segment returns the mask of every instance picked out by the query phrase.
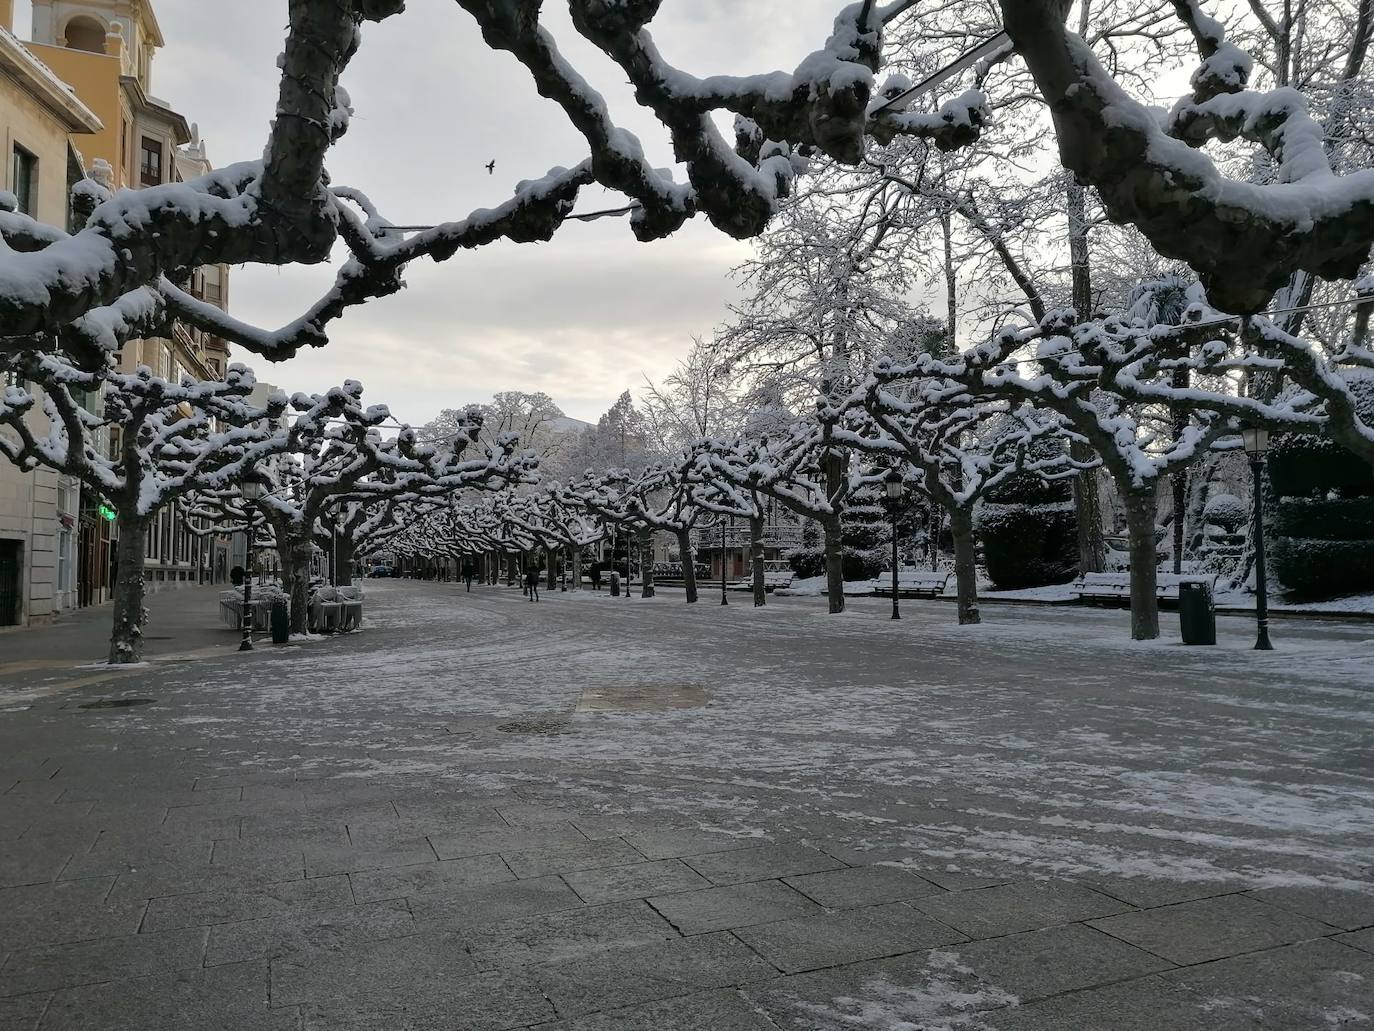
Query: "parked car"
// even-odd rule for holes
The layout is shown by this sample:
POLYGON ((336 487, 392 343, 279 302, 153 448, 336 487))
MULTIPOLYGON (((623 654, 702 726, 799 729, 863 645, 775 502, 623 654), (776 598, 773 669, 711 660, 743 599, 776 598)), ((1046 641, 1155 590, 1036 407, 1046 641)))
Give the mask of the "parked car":
POLYGON ((397 575, 393 567, 386 565, 375 565, 369 573, 369 578, 392 578, 397 575))

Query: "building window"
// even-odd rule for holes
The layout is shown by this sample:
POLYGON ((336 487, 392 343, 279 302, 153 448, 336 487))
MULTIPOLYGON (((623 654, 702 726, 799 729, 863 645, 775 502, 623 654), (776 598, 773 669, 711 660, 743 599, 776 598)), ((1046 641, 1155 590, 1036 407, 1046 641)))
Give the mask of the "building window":
POLYGON ((141 185, 145 187, 161 185, 163 181, 163 147, 161 141, 144 136, 141 144, 140 177, 141 185))
POLYGON ((12 177, 12 190, 18 201, 18 211, 31 217, 36 217, 39 158, 16 143, 13 148, 12 177))

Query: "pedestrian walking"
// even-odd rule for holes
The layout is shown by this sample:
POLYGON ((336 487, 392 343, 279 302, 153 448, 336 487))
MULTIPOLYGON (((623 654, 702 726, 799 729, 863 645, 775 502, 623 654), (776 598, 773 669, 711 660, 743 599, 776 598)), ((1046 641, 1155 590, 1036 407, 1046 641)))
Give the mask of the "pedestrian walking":
POLYGON ((590 569, 591 579, 594 591, 601 591, 602 573, 602 568, 600 563, 593 563, 590 569))
POLYGON ((539 602, 539 592, 540 570, 536 567, 532 567, 526 571, 525 578, 526 591, 530 601, 539 602))
POLYGON ((466 591, 470 594, 475 573, 473 564, 469 561, 464 561, 462 568, 462 577, 465 583, 466 591))

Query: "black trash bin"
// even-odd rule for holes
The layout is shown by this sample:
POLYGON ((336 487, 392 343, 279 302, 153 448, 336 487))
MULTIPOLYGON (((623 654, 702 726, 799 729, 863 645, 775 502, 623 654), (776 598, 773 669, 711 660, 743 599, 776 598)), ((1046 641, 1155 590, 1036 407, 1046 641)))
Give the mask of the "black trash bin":
POLYGON ((285 599, 279 598, 272 603, 270 615, 270 623, 273 643, 278 645, 288 643, 290 635, 290 616, 288 604, 285 599))
POLYGON ((1179 586, 1179 609, 1182 641, 1186 645, 1215 645, 1217 641, 1215 609, 1212 587, 1208 582, 1181 582, 1179 586))
POLYGON ((621 580, 618 572, 612 572, 610 576, 610 595, 613 597, 619 597, 621 594, 621 580))

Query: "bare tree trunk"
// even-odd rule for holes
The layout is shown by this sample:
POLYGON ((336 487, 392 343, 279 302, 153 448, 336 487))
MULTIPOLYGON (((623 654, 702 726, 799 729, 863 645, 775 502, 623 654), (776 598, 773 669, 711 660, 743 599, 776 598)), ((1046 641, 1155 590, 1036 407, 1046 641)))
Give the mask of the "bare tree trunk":
POLYGON ((339 536, 335 541, 336 582, 338 586, 349 587, 353 585, 353 571, 355 548, 353 540, 346 536, 339 536))
POLYGON ((943 528, 943 509, 933 503, 930 509, 928 525, 928 537, 927 546, 929 563, 933 572, 939 567, 940 544, 940 538, 943 528))
POLYGON ((821 521, 824 534, 829 613, 835 614, 845 611, 843 559, 843 509, 836 499, 840 496, 848 473, 848 456, 840 451, 833 450, 826 453, 823 459, 827 496, 832 513, 821 521))
POLYGON ((843 612, 845 607, 844 591, 842 527, 841 519, 836 516, 830 516, 822 520, 829 612, 834 614, 843 612))
POLYGON ((518 553, 508 552, 506 556, 507 570, 507 586, 510 587, 516 586, 516 580, 522 570, 519 570, 520 562, 518 553))
POLYGON ((302 540, 293 541, 290 555, 291 563, 283 573, 289 576, 290 614, 290 629, 292 636, 303 635, 308 632, 308 613, 310 570, 313 549, 309 537, 302 540))
POLYGON ((1130 573, 1132 638, 1136 640, 1154 640, 1160 636, 1159 610, 1157 592, 1157 567, 1158 561, 1156 537, 1157 500, 1156 491, 1152 487, 1147 490, 1122 491, 1122 499, 1125 510, 1130 542, 1131 569, 1130 573))
POLYGON ((640 552, 641 568, 641 598, 651 598, 655 596, 655 587, 653 569, 653 541, 652 530, 644 529, 638 534, 640 552))
POLYGON ((698 588, 695 570, 695 557, 691 544, 691 532, 684 529, 676 532, 680 555, 684 571, 684 582, 686 594, 686 600, 689 604, 698 602, 698 588))
POLYGON ((766 586, 764 574, 764 545, 763 541, 764 521, 762 516, 750 517, 752 581, 754 607, 763 607, 766 603, 766 586))
POLYGON ((121 513, 117 523, 119 535, 116 552, 116 575, 112 591, 114 613, 108 660, 109 664, 136 664, 143 662, 146 540, 149 520, 141 518, 127 517, 121 513))
MULTIPOLYGON (((1079 574, 1104 571, 1106 564, 1106 544, 1103 529, 1102 508, 1099 481, 1095 470, 1084 470, 1073 479, 1073 486, 1079 555, 1079 574)), ((1069 446, 1072 459, 1082 462, 1091 460, 1093 453, 1089 445, 1081 442, 1074 442, 1069 446)))
POLYGON ((551 592, 557 590, 558 585, 557 578, 557 573, 555 565, 555 550, 551 548, 546 548, 547 562, 547 589, 551 592))
POLYGON ((967 625, 981 623, 981 615, 978 603, 976 553, 973 519, 970 511, 956 508, 949 512, 950 526, 953 538, 955 562, 956 593, 959 625, 967 625))
POLYGON ((582 546, 573 546, 571 549, 571 572, 570 577, 572 590, 576 591, 581 589, 581 570, 582 546))

